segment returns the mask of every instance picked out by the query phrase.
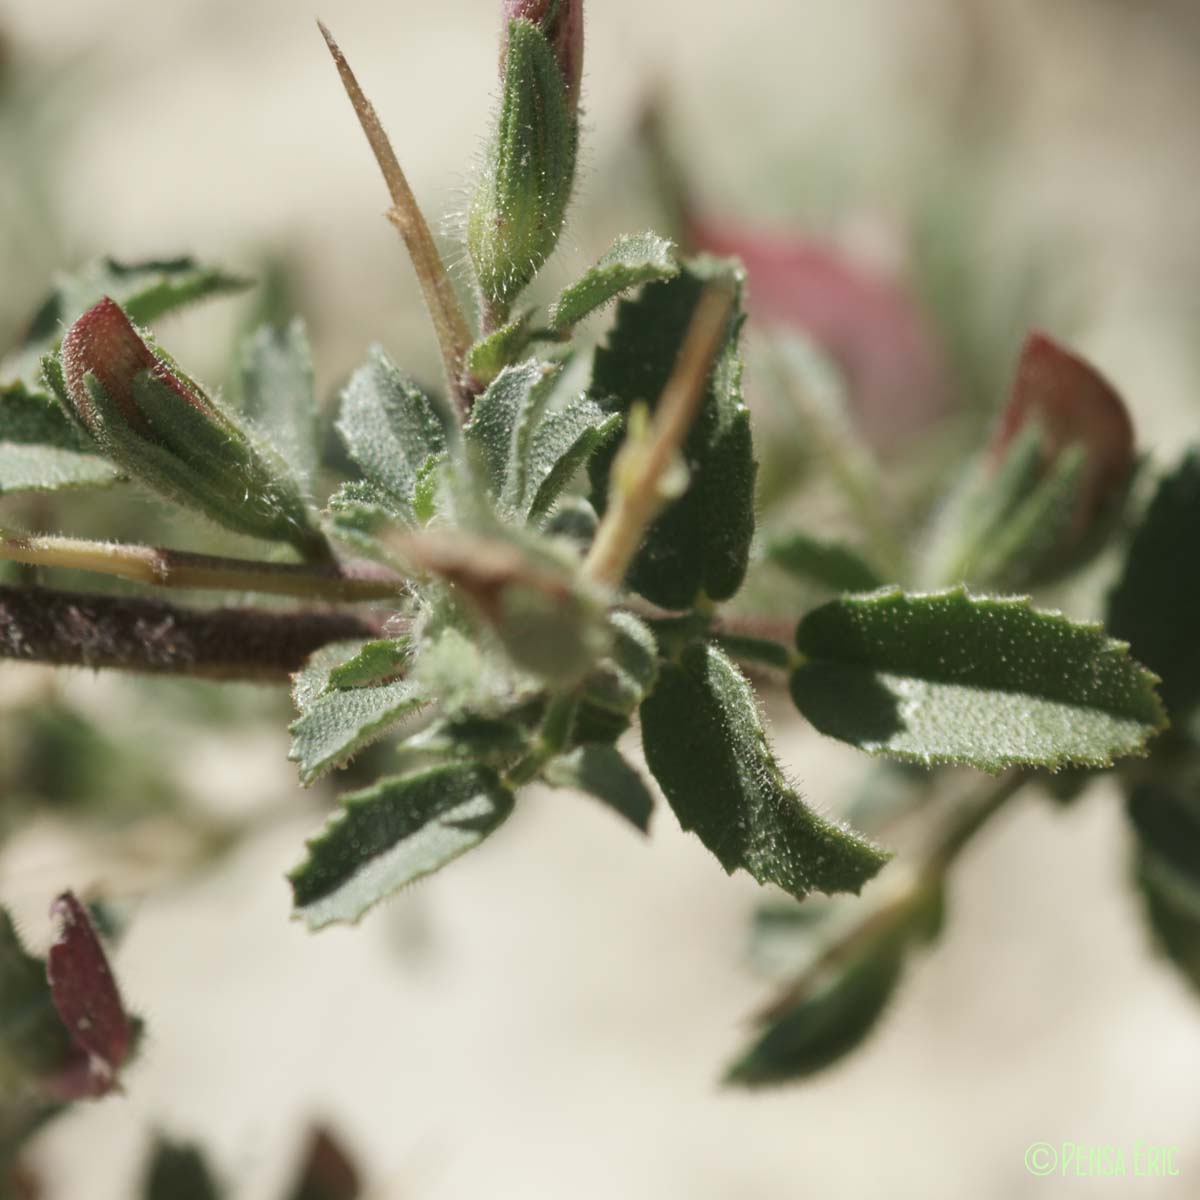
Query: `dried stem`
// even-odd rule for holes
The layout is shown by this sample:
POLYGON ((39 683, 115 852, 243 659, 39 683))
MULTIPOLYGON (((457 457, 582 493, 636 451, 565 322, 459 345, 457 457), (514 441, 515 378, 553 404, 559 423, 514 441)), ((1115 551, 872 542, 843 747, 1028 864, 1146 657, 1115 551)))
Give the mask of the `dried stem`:
POLYGON ((464 366, 471 339, 469 327, 444 263, 391 144, 372 105, 363 92, 345 57, 326 26, 317 21, 350 100, 388 187, 393 206, 386 215, 402 236, 417 275, 438 339, 450 389, 464 411, 470 406, 464 383, 464 366))
POLYGON ((343 601, 383 600, 397 597, 405 587, 405 580, 371 562, 281 564, 206 555, 149 546, 87 541, 57 536, 21 535, 0 531, 0 559, 36 566, 60 567, 116 577, 127 581, 160 587, 253 592, 303 598, 343 601))
POLYGON ((585 574, 600 585, 618 589, 650 525, 670 497, 664 494, 663 482, 674 463, 702 403, 710 368, 728 321, 732 300, 727 290, 711 285, 700 300, 673 372, 660 398, 651 429, 646 436, 628 435, 613 466, 610 503, 583 568, 585 574))
POLYGON ((379 636, 377 624, 345 612, 266 612, 252 609, 222 608, 209 611, 187 609, 146 598, 92 595, 36 588, 0 587, 0 658, 62 665, 120 669, 145 673, 185 675, 215 680, 281 684, 317 649, 333 641, 379 636))

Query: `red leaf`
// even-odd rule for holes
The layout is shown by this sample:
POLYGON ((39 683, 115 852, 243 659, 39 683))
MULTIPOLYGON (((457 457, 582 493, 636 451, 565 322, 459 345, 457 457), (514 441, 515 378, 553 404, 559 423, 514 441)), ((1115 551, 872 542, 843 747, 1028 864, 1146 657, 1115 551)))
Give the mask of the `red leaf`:
POLYGON ((60 923, 60 932, 47 957, 47 974, 54 1004, 74 1044, 86 1058, 88 1079, 78 1078, 76 1071, 59 1083, 80 1095, 99 1095, 111 1089, 117 1073, 129 1053, 132 1030, 112 971, 86 909, 72 893, 66 892, 56 900, 50 912, 60 923))

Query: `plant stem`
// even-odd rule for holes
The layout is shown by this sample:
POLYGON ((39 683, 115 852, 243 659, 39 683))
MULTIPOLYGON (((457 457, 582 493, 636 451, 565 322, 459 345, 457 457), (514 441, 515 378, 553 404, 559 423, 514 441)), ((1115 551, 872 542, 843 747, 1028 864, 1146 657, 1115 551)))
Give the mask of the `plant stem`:
POLYGON ((449 387, 464 413, 469 410, 470 398, 464 379, 464 366, 471 339, 468 323, 429 227, 373 106, 363 92, 345 57, 327 27, 318 20, 318 25, 333 58, 343 84, 385 180, 392 202, 387 218, 400 233, 415 269, 440 347, 449 387))
POLYGON ((37 588, 0 587, 0 658, 62 665, 120 669, 144 673, 186 675, 214 680, 280 684, 302 666, 309 653, 333 641, 379 636, 377 624, 345 612, 267 612, 251 609, 223 608, 207 611, 183 608, 155 600, 135 597, 94 595, 37 588))
POLYGON ((205 555, 158 547, 79 540, 58 536, 22 535, 0 530, 0 559, 36 566, 59 567, 115 577, 136 583, 162 587, 255 592, 303 598, 345 601, 381 600, 398 597, 405 585, 403 579, 371 562, 281 564, 205 555))
POLYGON ((629 433, 612 467, 612 490, 608 507, 583 567, 584 574, 600 585, 616 590, 620 586, 649 526, 670 497, 664 494, 663 480, 672 467, 702 403, 709 371, 727 325, 732 299, 727 290, 711 285, 701 297, 673 372, 664 389, 649 431, 639 438, 636 432, 629 433))
POLYGON ((980 832, 1031 779, 1028 771, 1016 770, 1005 775, 974 805, 961 812, 941 831, 921 869, 921 878, 928 882, 941 882, 961 854, 980 832))

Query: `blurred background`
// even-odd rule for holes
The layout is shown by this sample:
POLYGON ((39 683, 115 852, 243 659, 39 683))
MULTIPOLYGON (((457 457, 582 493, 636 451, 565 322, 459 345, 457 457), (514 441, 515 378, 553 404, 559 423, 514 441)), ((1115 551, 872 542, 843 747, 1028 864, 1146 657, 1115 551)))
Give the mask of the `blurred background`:
MULTIPOLYGON (((149 1042, 123 1096, 73 1111, 38 1140, 32 1159, 51 1200, 125 1200, 155 1130, 202 1143, 236 1198, 277 1197, 311 1120, 336 1128, 378 1197, 494 1198, 988 1198, 1200 1195, 1200 1012, 1181 979, 1157 962, 1128 882, 1128 846, 1117 796, 1101 787, 1062 811, 1031 796, 1006 815, 957 873, 946 937, 911 973, 881 1028, 855 1057, 807 1085, 749 1095, 720 1089, 718 1076, 767 991, 747 959, 747 922, 760 893, 743 877, 730 880, 663 807, 645 845, 601 809, 562 794, 535 794, 488 847, 371 914, 359 928, 309 935, 289 921, 285 872, 321 818, 322 797, 300 793, 287 760, 287 698, 245 688, 132 681, 4 664, 0 679, 0 776, 47 738, 61 772, 0 796, 0 895, 38 946, 49 937, 48 900, 66 886, 111 896, 129 923, 115 960, 128 1000, 149 1021, 149 1042), (1023 1152, 1038 1141, 1179 1146, 1181 1177, 1114 1181, 1029 1176, 1023 1152), (83 822, 19 799, 50 795, 79 809, 83 822), (70 779, 71 754, 90 764, 86 782, 70 779)), ((584 171, 573 219, 543 290, 575 276, 622 231, 670 224, 681 186, 715 228, 812 239, 870 279, 885 279, 931 341, 897 360, 929 372, 927 389, 868 386, 887 365, 857 362, 863 432, 912 474, 931 412, 980 423, 1000 402, 1023 327, 1041 321, 1096 361, 1131 403, 1142 449, 1172 460, 1200 425, 1200 239, 1193 197, 1200 178, 1200 8, 1191 0, 739 0, 604 0, 588 8, 584 171), (648 107, 678 172, 646 152, 648 107)), ((418 376, 437 373, 435 350, 399 240, 381 215, 387 198, 307 9, 285 0, 0 0, 0 346, 13 341, 55 273, 105 253, 128 260, 185 253, 272 281, 308 321, 324 396, 379 342, 418 376)), ((329 0, 322 12, 383 117, 421 203, 452 238, 496 92, 496 0, 329 0)), ((810 801, 835 809, 866 771, 853 751, 821 740, 766 693, 782 756, 810 801)), ((220 383, 245 305, 231 304, 174 319, 167 343, 198 377, 220 383)), ((801 318, 841 328, 820 302, 801 318)))

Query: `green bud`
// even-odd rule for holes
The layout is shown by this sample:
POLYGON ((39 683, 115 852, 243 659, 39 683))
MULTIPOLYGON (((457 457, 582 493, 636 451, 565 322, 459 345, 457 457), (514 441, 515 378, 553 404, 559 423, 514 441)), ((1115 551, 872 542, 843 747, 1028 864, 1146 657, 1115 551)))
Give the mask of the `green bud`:
POLYGON ((284 462, 164 356, 151 349, 116 303, 106 298, 80 317, 64 335, 59 360, 48 360, 47 378, 67 409, 118 467, 168 499, 199 511, 226 528, 262 539, 289 542, 308 558, 327 557, 328 545, 315 526, 300 489, 284 462))
POLYGON ((542 27, 524 18, 510 21, 502 76, 503 94, 497 126, 469 212, 467 236, 469 252, 477 275, 484 308, 493 327, 503 323, 514 300, 535 276, 557 244, 574 184, 578 138, 577 99, 580 56, 573 59, 572 79, 565 77, 560 60, 542 27))

